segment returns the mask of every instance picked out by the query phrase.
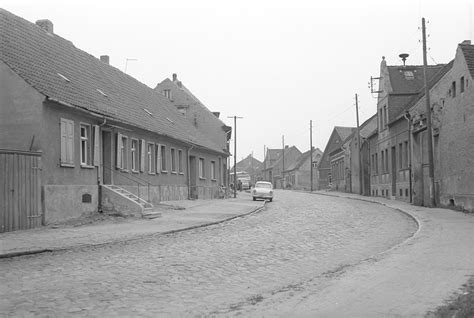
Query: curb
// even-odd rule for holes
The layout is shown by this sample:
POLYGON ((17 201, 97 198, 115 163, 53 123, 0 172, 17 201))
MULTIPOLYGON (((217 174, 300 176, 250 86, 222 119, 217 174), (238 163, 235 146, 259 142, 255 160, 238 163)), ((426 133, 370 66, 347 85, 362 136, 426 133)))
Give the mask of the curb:
POLYGON ((389 204, 382 202, 374 201, 362 198, 356 197, 348 197, 342 196, 335 194, 330 194, 315 192, 307 192, 310 194, 335 197, 341 198, 361 201, 376 204, 378 204, 397 211, 405 215, 411 219, 416 223, 417 227, 417 229, 413 235, 408 238, 404 241, 394 246, 388 250, 381 253, 384 253, 404 244, 418 235, 418 234, 422 228, 422 222, 420 222, 418 218, 411 213, 400 208, 391 206, 389 204))
POLYGON ((235 219, 247 216, 248 215, 259 212, 265 208, 267 201, 264 201, 263 205, 251 210, 251 211, 214 222, 197 225, 179 229, 162 232, 158 232, 139 235, 125 239, 120 239, 106 242, 98 243, 82 244, 59 248, 45 249, 29 250, 12 252, 0 254, 0 259, 6 259, 16 257, 32 255, 45 253, 60 252, 82 248, 93 247, 98 247, 121 243, 136 241, 146 238, 163 235, 167 235, 186 231, 205 227, 219 224, 235 219))

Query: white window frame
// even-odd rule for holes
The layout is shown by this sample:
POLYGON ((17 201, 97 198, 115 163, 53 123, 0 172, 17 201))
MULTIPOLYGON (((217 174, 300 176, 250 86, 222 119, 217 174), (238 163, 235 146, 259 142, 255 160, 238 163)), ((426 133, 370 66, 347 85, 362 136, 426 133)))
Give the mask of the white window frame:
POLYGON ((92 157, 91 159, 92 153, 92 132, 91 125, 86 123, 80 123, 80 163, 81 167, 92 167, 92 157), (82 134, 84 128, 85 133, 85 137, 82 134))
POLYGON ((66 167, 74 167, 74 121, 62 118, 60 120, 60 165, 66 167))
POLYGON ((210 177, 212 181, 216 181, 216 162, 213 160, 211 160, 210 165, 210 177))
POLYGON ((154 143, 147 143, 147 149, 148 167, 148 173, 150 174, 154 174, 155 172, 154 165, 155 163, 154 159, 155 145, 154 143), (150 149, 151 147, 151 151, 150 149))
POLYGON ((131 171, 134 172, 140 172, 138 171, 139 153, 139 140, 135 138, 131 138, 131 145, 130 149, 131 155, 131 171))
POLYGON ((121 145, 120 152, 121 161, 120 169, 124 171, 128 171, 128 137, 123 135, 119 135, 121 139, 120 147, 121 145))
POLYGON ((199 178, 201 179, 205 179, 205 159, 203 158, 199 158, 199 166, 198 164, 199 178))

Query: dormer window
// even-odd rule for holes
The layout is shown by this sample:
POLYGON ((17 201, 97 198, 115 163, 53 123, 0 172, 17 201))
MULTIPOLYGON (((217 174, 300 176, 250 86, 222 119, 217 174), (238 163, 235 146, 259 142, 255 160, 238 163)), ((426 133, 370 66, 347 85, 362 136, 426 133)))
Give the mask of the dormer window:
POLYGON ((163 90, 163 92, 164 96, 168 98, 170 101, 172 98, 172 94, 170 89, 167 89, 163 90))
POLYGON ((406 80, 414 80, 414 73, 411 71, 404 71, 404 75, 406 80))

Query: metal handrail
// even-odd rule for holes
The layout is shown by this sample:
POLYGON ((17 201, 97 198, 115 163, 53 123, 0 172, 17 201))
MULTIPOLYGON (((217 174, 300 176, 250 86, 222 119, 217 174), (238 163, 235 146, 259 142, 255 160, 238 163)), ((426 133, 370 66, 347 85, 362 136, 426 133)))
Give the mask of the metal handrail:
POLYGON ((137 197, 141 199, 140 194, 140 183, 143 187, 143 185, 147 186, 148 192, 148 198, 147 202, 150 202, 150 185, 157 186, 161 186, 159 185, 153 184, 139 177, 135 176, 134 176, 129 172, 127 172, 127 174, 118 173, 118 175, 115 170, 107 166, 103 166, 103 168, 105 168, 112 172, 112 174, 117 175, 129 180, 137 183, 138 190, 138 194, 137 197))

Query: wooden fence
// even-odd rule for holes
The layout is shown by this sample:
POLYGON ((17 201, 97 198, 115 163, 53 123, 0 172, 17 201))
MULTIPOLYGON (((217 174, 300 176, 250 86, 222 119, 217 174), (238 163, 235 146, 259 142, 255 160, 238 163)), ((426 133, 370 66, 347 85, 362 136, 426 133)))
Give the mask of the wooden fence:
POLYGON ((41 198, 41 153, 0 149, 0 233, 5 232, 37 227, 42 225, 44 220, 42 211, 41 198))

